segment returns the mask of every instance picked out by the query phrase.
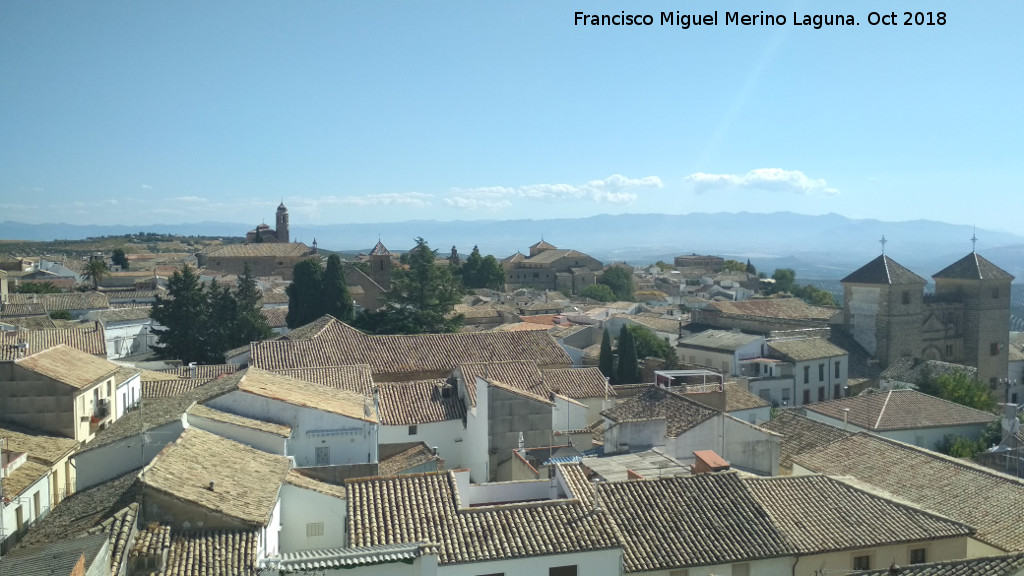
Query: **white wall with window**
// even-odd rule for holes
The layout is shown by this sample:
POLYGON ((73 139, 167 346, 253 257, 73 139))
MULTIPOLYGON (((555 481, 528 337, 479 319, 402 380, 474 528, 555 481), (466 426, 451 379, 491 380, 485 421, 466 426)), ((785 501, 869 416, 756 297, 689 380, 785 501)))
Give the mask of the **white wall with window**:
POLYGON ((347 545, 346 528, 347 501, 343 498, 320 493, 311 489, 296 486, 286 482, 281 489, 281 523, 280 552, 285 553, 306 550, 343 547, 347 545))

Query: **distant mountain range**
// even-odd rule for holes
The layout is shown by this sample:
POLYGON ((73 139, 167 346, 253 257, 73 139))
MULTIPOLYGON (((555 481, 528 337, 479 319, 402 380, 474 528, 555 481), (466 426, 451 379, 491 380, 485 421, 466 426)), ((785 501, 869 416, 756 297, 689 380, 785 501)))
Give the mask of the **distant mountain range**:
MULTIPOLYGON (((799 279, 833 279, 842 277, 881 253, 880 238, 887 237, 886 253, 926 279, 971 251, 972 227, 931 221, 887 222, 870 219, 853 219, 833 214, 813 216, 782 212, 769 214, 724 213, 676 215, 636 214, 527 220, 423 221, 329 225, 304 225, 292 218, 292 239, 310 243, 315 237, 322 248, 341 251, 367 251, 379 239, 390 249, 401 252, 413 246, 415 237, 423 237, 443 255, 454 245, 465 255, 477 244, 483 253, 503 258, 517 251, 527 252, 529 245, 543 239, 559 247, 581 250, 601 260, 644 264, 662 260, 670 262, 675 255, 694 253, 713 254, 745 261, 749 258, 758 269, 769 273, 777 267, 795 268, 799 279)), ((25 224, 7 221, 0 224, 0 238, 27 240, 79 239, 107 235, 123 235, 141 231, 196 236, 242 236, 250 225, 218 222, 168 225, 118 226, 55 224, 25 224)), ((1024 282, 1024 236, 979 229, 977 251, 1024 282)))

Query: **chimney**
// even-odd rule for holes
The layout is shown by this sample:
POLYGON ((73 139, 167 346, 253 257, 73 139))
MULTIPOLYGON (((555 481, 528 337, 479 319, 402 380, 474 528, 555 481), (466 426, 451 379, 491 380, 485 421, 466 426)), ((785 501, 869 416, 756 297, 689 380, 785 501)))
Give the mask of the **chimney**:
POLYGON ((214 491, 215 484, 214 481, 210 481, 208 486, 207 489, 212 492, 214 491))

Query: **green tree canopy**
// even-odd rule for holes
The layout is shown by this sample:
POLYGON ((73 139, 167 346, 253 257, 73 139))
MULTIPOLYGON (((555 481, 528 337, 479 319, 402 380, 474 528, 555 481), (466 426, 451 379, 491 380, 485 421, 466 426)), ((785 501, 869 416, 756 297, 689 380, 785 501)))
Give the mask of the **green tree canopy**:
POLYGON ((772 277, 776 282, 769 292, 774 293, 792 293, 795 283, 796 272, 792 269, 785 268, 781 269, 777 269, 773 272, 772 277))
POLYGON ((677 366, 678 358, 675 349, 666 341, 660 338, 652 331, 644 326, 636 325, 628 325, 628 329, 634 339, 637 358, 657 357, 665 361, 667 369, 673 369, 677 366))
POLYGON ((432 250, 424 239, 417 237, 415 247, 405 254, 409 269, 395 270, 391 290, 386 293, 384 307, 374 311, 363 311, 356 320, 356 325, 367 332, 379 334, 390 334, 441 333, 457 331, 464 322, 464 315, 451 313, 463 294, 461 285, 449 266, 437 266, 436 261, 436 251, 432 250))
POLYGON ((744 264, 736 260, 726 259, 723 263, 723 269, 727 271, 736 272, 745 272, 748 267, 744 264))
POLYGON ((616 299, 615 295, 611 288, 603 284, 593 284, 585 288, 580 295, 584 297, 593 299, 602 302, 611 302, 616 299))
POLYGON ((119 266, 125 270, 129 269, 129 262, 127 256, 125 252, 122 248, 117 248, 113 250, 111 259, 113 264, 119 266))
POLYGON ((614 357, 611 345, 611 339, 609 331, 605 327, 602 337, 598 366, 602 374, 607 378, 613 377, 614 357))
POLYGON ((623 301, 633 301, 634 284, 632 272, 624 266, 614 265, 604 271, 598 279, 598 283, 608 286, 612 291, 617 299, 623 301))
POLYGON ((318 257, 301 261, 294 266, 292 283, 286 287, 286 293, 289 298, 289 308, 286 317, 286 325, 292 329, 306 324, 318 318, 324 314, 323 298, 324 276, 324 268, 318 257))
POLYGON ((635 342, 632 334, 624 324, 620 330, 617 345, 618 358, 617 375, 617 384, 630 384, 638 382, 639 370, 637 351, 635 342))
POLYGON ((91 258, 86 264, 82 272, 82 277, 91 282, 94 290, 98 289, 99 282, 110 274, 110 270, 103 258, 91 258))
POLYGON ((485 288, 500 290, 504 287, 505 275, 500 263, 493 255, 482 256, 477 245, 473 247, 472 252, 462 264, 456 268, 456 275, 461 281, 463 286, 470 289, 485 288))
POLYGON ((325 313, 345 322, 351 322, 354 317, 354 306, 345 281, 341 258, 336 254, 331 254, 328 259, 323 281, 323 301, 325 313))

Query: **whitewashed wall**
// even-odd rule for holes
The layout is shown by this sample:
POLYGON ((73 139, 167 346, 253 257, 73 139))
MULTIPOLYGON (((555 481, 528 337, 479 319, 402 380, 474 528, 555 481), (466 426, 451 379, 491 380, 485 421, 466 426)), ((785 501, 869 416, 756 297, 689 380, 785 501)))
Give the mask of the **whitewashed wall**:
POLYGON ((281 531, 280 548, 282 553, 325 548, 342 547, 346 546, 346 525, 347 503, 345 499, 327 495, 286 483, 281 490, 281 531), (323 536, 307 537, 307 524, 323 522, 323 536))
POLYGON ((432 423, 418 424, 416 434, 409 435, 409 425, 380 427, 380 444, 390 444, 422 441, 430 447, 437 447, 439 456, 444 459, 447 468, 457 468, 467 466, 468 462, 465 439, 467 435, 467 431, 461 419, 432 423))
POLYGON ((268 453, 284 456, 288 456, 288 438, 267 432, 207 418, 194 414, 185 414, 188 425, 238 442, 268 453))
POLYGON ((164 425, 146 431, 145 435, 133 435, 102 446, 91 448, 86 444, 86 450, 73 456, 74 467, 77 471, 76 480, 76 492, 107 481, 147 465, 167 444, 176 440, 185 428, 181 418, 164 425))

